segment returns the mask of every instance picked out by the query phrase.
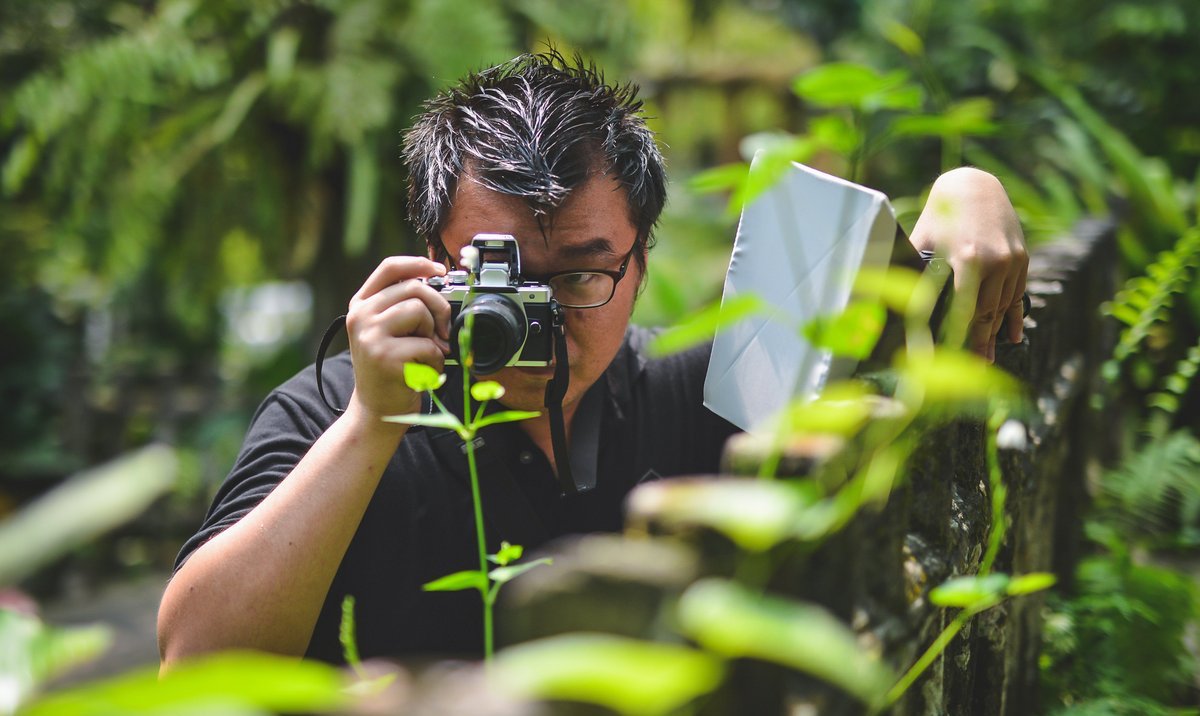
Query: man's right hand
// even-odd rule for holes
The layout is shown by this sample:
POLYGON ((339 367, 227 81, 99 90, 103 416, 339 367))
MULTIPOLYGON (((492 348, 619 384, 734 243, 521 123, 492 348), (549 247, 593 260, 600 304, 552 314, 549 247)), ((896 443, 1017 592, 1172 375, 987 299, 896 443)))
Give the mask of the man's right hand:
POLYGON ((438 292, 420 279, 446 274, 445 266, 422 257, 396 256, 383 260, 351 300, 346 322, 355 381, 351 404, 374 418, 420 411, 420 396, 405 385, 402 366, 408 362, 422 363, 441 371, 449 351, 449 331, 450 305, 438 292))

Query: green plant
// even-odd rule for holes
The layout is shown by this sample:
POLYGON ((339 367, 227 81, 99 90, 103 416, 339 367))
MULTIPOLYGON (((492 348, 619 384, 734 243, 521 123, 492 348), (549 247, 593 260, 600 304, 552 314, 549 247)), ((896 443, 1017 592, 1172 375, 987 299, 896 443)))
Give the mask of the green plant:
POLYGON ((447 409, 434 392, 446 382, 446 376, 423 364, 407 363, 404 367, 405 382, 412 391, 427 393, 439 411, 433 415, 409 414, 385 417, 385 421, 404 424, 451 429, 463 440, 467 454, 471 483, 479 568, 452 573, 424 585, 425 591, 456 591, 475 588, 482 597, 484 624, 484 659, 490 663, 494 652, 493 607, 501 586, 528 570, 552 560, 543 558, 520 564, 511 564, 522 557, 523 547, 503 542, 498 553, 488 554, 475 456, 475 438, 478 431, 486 426, 538 417, 539 413, 531 411, 502 411, 484 415, 487 402, 503 397, 504 388, 495 381, 472 382, 471 371, 472 360, 471 339, 473 316, 469 315, 459 333, 459 355, 463 356, 462 369, 463 419, 459 418, 447 409), (472 398, 478 403, 472 412, 472 398), (489 567, 489 561, 497 566, 489 567))
POLYGON ((1089 524, 1089 535, 1104 546, 1102 553, 1084 560, 1077 569, 1074 594, 1052 601, 1045 623, 1045 643, 1041 660, 1044 690, 1050 703, 1082 709, 1086 705, 1101 713, 1099 704, 1110 703, 1113 713, 1129 712, 1134 706, 1147 708, 1142 713, 1189 713, 1171 708, 1173 704, 1195 704, 1197 688, 1193 678, 1198 665, 1184 642, 1185 628, 1200 616, 1196 587, 1188 576, 1166 567, 1138 563, 1118 533, 1096 521, 1089 524))
MULTIPOLYGON (((679 631, 713 656, 723 659, 751 658, 768 661, 818 677, 858 699, 874 712, 881 712, 902 697, 972 617, 1007 600, 1051 587, 1055 577, 1043 573, 1013 576, 991 572, 1006 533, 1005 490, 998 461, 999 440, 1011 449, 1024 439, 1024 427, 1007 419, 1021 405, 1012 379, 977 356, 933 345, 927 319, 937 293, 928 278, 900 269, 864 273, 857 285, 857 304, 900 313, 908 339, 908 353, 893 358, 890 397, 880 396, 860 380, 830 384, 816 400, 792 404, 770 429, 757 480, 669 481, 641 486, 629 501, 628 516, 634 525, 651 520, 664 525, 707 528, 721 534, 742 551, 733 579, 708 578, 687 587, 674 610, 679 631), (989 543, 977 575, 956 578, 933 590, 929 599, 940 606, 962 610, 904 675, 898 678, 876 655, 861 648, 852 630, 821 607, 765 592, 783 550, 791 546, 815 546, 841 529, 863 510, 883 505, 904 476, 905 464, 920 436, 933 425, 971 414, 990 417, 988 449, 993 520, 989 543), (783 447, 794 437, 832 434, 850 447, 802 479, 775 475, 783 447)), ((568 639, 560 652, 555 640, 536 643, 537 654, 559 665, 551 682, 522 675, 523 693, 544 697, 569 698, 614 706, 624 713, 641 713, 610 695, 627 693, 617 679, 598 686, 608 670, 591 668, 591 662, 568 639)), ((843 316, 820 319, 815 326, 797 327, 823 346, 860 358, 871 350, 884 326, 881 321, 861 321, 862 307, 843 316)), ((720 327, 765 309, 758 300, 742 297, 723 312, 710 307, 662 334, 655 344, 659 351, 681 350, 707 338, 720 327)), ((680 699, 694 692, 694 680, 680 687, 680 699)))

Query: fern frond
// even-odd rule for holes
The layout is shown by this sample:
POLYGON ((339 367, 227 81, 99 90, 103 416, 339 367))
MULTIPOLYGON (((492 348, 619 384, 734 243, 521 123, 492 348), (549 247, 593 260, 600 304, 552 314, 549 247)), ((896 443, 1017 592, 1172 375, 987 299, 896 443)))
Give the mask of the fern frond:
POLYGON ((1149 407, 1163 411, 1168 418, 1172 417, 1179 411, 1181 403, 1200 367, 1200 341, 1198 341, 1176 365, 1175 370, 1165 378, 1160 391, 1150 396, 1148 403, 1149 407))
POLYGON ((1123 363, 1137 350, 1156 325, 1168 320, 1175 297, 1186 290, 1200 262, 1200 227, 1194 227, 1182 235, 1172 248, 1161 253, 1154 263, 1147 268, 1146 275, 1132 278, 1102 310, 1127 326, 1122 330, 1113 358, 1118 364, 1123 363))
POLYGON ((1116 469, 1106 474, 1100 482, 1099 501, 1106 517, 1125 533, 1189 542, 1200 528, 1200 440, 1186 431, 1177 431, 1150 442, 1116 469))

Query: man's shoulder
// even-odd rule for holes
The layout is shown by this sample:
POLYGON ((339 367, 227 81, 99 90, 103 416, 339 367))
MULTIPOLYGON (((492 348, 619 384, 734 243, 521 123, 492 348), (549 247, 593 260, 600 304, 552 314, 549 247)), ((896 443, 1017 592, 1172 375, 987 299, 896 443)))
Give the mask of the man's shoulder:
POLYGON ((672 396, 682 397, 686 403, 697 403, 702 390, 712 343, 706 342, 683 351, 660 355, 651 349, 652 342, 661 329, 653 329, 631 324, 626 332, 623 346, 614 360, 608 375, 610 388, 618 401, 640 402, 647 399, 654 402, 669 400, 672 396))

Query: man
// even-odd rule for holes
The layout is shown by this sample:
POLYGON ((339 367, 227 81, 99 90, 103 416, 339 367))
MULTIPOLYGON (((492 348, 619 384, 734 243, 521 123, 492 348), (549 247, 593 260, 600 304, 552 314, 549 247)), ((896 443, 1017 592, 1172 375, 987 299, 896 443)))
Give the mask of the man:
MULTIPOLYGON (((346 408, 339 417, 319 398, 311 368, 272 393, 257 412, 241 454, 200 532, 185 545, 159 612, 159 637, 164 666, 204 651, 240 647, 340 661, 337 628, 343 596, 355 595, 362 655, 473 655, 482 650, 478 593, 424 593, 420 585, 448 573, 477 566, 470 496, 461 442, 452 433, 385 423, 382 416, 419 411, 421 397, 404 386, 402 367, 412 360, 442 370, 449 347, 449 305, 421 279, 442 275, 477 233, 513 234, 519 243, 523 276, 554 282, 585 269, 611 275, 603 304, 566 310, 570 383, 562 405, 578 481, 594 481, 595 488, 566 497, 558 490, 548 417, 486 428, 479 451, 489 546, 493 552, 502 539, 532 548, 560 534, 619 529, 624 495, 641 480, 714 471, 723 441, 734 429, 700 404, 708 347, 662 360, 648 360, 641 351, 647 335, 628 324, 665 194, 663 163, 632 88, 607 86, 595 69, 548 54, 522 57, 468 78, 430 103, 406 138, 410 218, 429 244, 431 258, 390 257, 381 263, 351 300, 347 322, 350 351, 325 363, 325 386, 331 402, 346 408)), ((991 175, 965 168, 938 178, 929 205, 963 209, 922 214, 912 238, 917 248, 950 247, 950 262, 961 275, 973 270, 981 279, 971 345, 990 358, 1003 317, 1010 316, 1010 339, 1019 341, 1026 260, 1019 226, 1002 188, 991 175)), ((551 369, 507 368, 492 376, 506 388, 505 407, 540 410, 551 369)))

